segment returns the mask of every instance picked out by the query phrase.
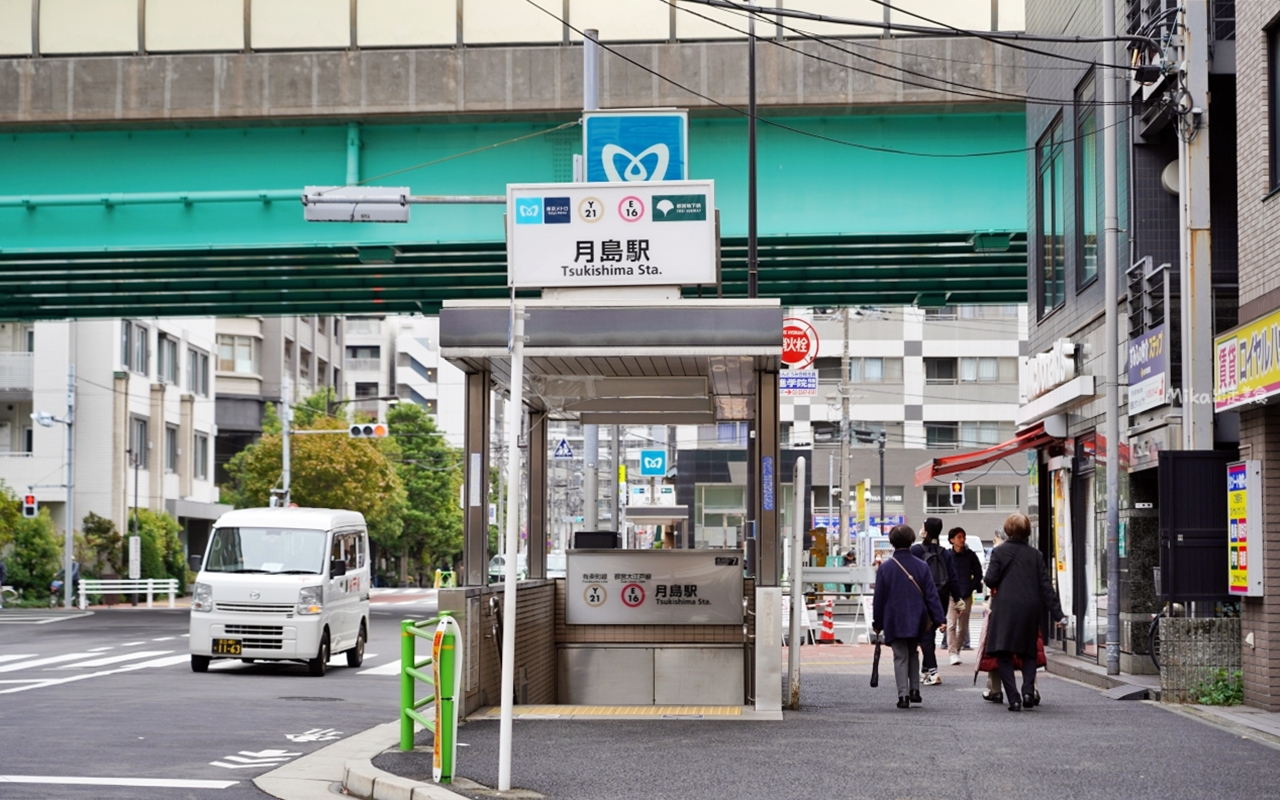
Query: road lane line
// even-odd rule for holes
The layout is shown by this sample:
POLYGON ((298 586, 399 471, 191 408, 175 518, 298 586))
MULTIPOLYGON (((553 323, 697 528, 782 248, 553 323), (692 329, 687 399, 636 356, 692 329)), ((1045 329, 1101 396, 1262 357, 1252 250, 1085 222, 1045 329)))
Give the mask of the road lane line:
POLYGON ((106 647, 91 648, 86 651, 88 652, 103 652, 109 650, 114 649, 114 646, 104 646, 106 647))
POLYGON ((125 647, 136 646, 146 644, 146 641, 136 641, 132 642, 126 642, 120 646, 125 647))
POLYGON ((27 661, 0 665, 0 673, 14 671, 87 658, 93 657, 96 653, 86 652, 78 652, 53 656, 27 661))
POLYGON ((390 676, 399 675, 401 671, 401 663, 398 659, 379 666, 361 670, 356 674, 363 675, 390 676))
POLYGON ((106 666, 111 664, 170 654, 172 650, 164 650, 160 651, 136 651, 129 653, 95 659, 88 661, 63 665, 55 669, 64 670, 106 666))
POLYGON ((171 641, 177 637, 171 636, 167 636, 165 637, 161 637, 150 640, 154 642, 158 642, 171 641))
POLYGON ((240 781, 230 780, 166 779, 144 778, 114 778, 14 775, 0 775, 0 783, 112 786, 147 788, 227 789, 240 781))
POLYGON ((22 659, 32 658, 37 654, 11 654, 7 655, 0 655, 0 663, 22 659))

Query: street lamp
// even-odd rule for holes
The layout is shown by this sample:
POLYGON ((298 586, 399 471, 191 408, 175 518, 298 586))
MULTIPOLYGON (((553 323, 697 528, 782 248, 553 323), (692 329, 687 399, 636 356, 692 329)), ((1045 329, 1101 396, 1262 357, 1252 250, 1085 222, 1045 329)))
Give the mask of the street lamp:
POLYGON ((34 412, 30 415, 32 420, 42 427, 50 427, 55 423, 66 424, 66 475, 64 485, 66 490, 64 548, 63 560, 64 590, 64 606, 71 610, 73 602, 73 591, 74 505, 74 443, 75 367, 71 364, 68 371, 67 408, 65 416, 57 417, 46 412, 34 412))

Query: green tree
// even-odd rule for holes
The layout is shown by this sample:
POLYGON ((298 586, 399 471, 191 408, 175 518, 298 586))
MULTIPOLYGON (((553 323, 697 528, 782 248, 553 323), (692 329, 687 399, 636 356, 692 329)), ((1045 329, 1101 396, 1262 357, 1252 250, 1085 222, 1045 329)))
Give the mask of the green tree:
POLYGON ((177 520, 165 512, 157 512, 147 508, 137 509, 138 521, 138 532, 141 542, 141 578, 167 579, 172 578, 179 580, 179 591, 185 591, 186 573, 183 550, 179 534, 181 526, 177 520))
POLYGON ((126 567, 123 537, 116 531, 113 521, 91 512, 83 519, 82 530, 86 549, 92 559, 92 564, 88 558, 84 559, 83 568, 87 570, 91 567, 97 571, 103 571, 124 576, 126 567))
POLYGON ((29 597, 43 597, 61 565, 62 545, 47 508, 41 510, 36 518, 18 517, 12 528, 12 549, 6 560, 8 583, 24 593, 29 597))
MULTIPOLYGON (((291 440, 291 500, 300 506, 354 510, 365 515, 371 537, 381 546, 395 545, 400 539, 405 496, 404 488, 393 462, 398 456, 394 442, 349 438, 344 421, 318 414, 305 425, 295 424, 295 430, 333 430, 329 435, 296 435, 291 440)), ((264 435, 260 440, 232 458, 226 467, 232 481, 225 489, 225 495, 237 508, 269 506, 272 488, 279 486, 282 470, 282 438, 277 413, 268 405, 263 424, 264 435)))
POLYGON ((391 408, 386 419, 400 455, 397 471, 405 487, 407 502, 403 516, 403 533, 400 541, 401 577, 405 577, 411 565, 430 569, 443 562, 450 563, 462 550, 462 511, 457 503, 462 482, 461 453, 448 445, 431 417, 417 404, 402 402, 391 408))
POLYGON ((21 517, 20 504, 18 498, 7 486, 4 482, 0 480, 0 554, 12 542, 17 523, 21 517))

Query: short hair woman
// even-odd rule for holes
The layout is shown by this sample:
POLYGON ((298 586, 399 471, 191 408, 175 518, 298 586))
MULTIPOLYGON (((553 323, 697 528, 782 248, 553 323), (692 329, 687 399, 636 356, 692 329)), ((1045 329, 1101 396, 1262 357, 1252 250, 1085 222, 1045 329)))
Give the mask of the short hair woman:
POLYGON ((909 551, 915 539, 914 529, 901 524, 890 531, 889 540, 895 552, 878 567, 874 589, 872 629, 877 635, 883 631, 884 641, 892 646, 898 699, 897 707, 903 709, 922 702, 920 693, 919 646, 923 636, 932 637, 934 631, 945 624, 945 614, 927 564, 909 551))

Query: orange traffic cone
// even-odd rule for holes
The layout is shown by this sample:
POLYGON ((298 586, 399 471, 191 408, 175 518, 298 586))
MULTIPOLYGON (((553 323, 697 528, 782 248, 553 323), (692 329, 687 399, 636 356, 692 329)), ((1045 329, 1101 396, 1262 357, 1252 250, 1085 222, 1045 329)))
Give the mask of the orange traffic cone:
POLYGON ((834 603, 833 599, 827 599, 824 604, 823 618, 820 635, 819 644, 833 644, 837 643, 834 632, 834 603))

